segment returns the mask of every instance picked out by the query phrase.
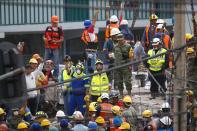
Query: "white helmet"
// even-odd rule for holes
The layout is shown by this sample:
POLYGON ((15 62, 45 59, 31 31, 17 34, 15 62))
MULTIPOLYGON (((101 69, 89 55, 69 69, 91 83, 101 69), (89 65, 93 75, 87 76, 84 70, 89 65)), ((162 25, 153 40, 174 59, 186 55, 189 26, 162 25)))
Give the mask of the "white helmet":
POLYGON ((158 24, 164 24, 165 22, 163 19, 159 19, 155 22, 158 24))
POLYGON ((84 117, 80 111, 75 111, 73 114, 73 118, 76 120, 83 120, 84 118, 84 117))
POLYGON ((57 110, 56 117, 65 117, 66 116, 64 112, 62 110, 59 110, 58 112, 57 110))
POLYGON ((170 108, 170 106, 168 102, 166 102, 162 104, 162 108, 170 108))
POLYGON ((170 126, 172 124, 172 120, 167 116, 163 116, 165 117, 160 118, 160 122, 167 126, 170 126))
POLYGON ((109 94, 108 93, 104 93, 101 95, 101 99, 109 99, 109 94))
POLYGON ((110 22, 118 22, 119 21, 117 16, 116 15, 112 15, 110 18, 110 22))
POLYGON ((117 35, 121 33, 119 29, 117 28, 113 28, 111 31, 110 36, 112 36, 117 35))
POLYGON ((165 26, 162 24, 158 24, 157 27, 157 29, 161 29, 165 26))
POLYGON ((158 45, 160 41, 160 39, 158 38, 153 38, 152 46, 153 45, 158 45))
POLYGON ((120 22, 120 25, 128 25, 128 21, 124 19, 120 22))

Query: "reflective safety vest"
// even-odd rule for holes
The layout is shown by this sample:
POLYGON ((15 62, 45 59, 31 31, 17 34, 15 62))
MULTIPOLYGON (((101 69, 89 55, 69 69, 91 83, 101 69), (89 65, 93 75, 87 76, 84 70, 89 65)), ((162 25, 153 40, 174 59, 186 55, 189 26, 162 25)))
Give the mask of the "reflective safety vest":
POLYGON ((98 115, 102 116, 106 121, 106 118, 112 118, 113 116, 111 108, 113 107, 113 105, 109 103, 101 103, 100 106, 101 107, 100 114, 98 115))
POLYGON ((92 77, 90 90, 90 94, 92 95, 99 96, 103 93, 109 93, 109 80, 106 73, 101 73, 103 74, 99 74, 92 77))
MULTIPOLYGON (((63 81, 68 80, 72 78, 70 73, 69 75, 66 69, 64 69, 62 74, 63 76, 63 80, 65 80, 63 81)), ((67 88, 70 83, 71 82, 66 82, 68 83, 64 83, 64 90, 67 90, 67 88)))
MULTIPOLYGON (((161 55, 163 56, 159 56, 155 58, 150 59, 146 62, 149 64, 149 69, 152 71, 160 71, 161 70, 163 65, 165 62, 165 55, 161 55)), ((157 51, 157 53, 155 53, 155 51, 152 49, 148 51, 148 55, 151 57, 158 54, 165 53, 167 50, 163 48, 161 48, 161 49, 157 51)))
POLYGON ((85 43, 87 44, 91 42, 96 43, 98 42, 98 38, 96 34, 92 33, 92 35, 95 35, 94 41, 91 40, 90 35, 88 31, 88 29, 84 29, 83 34, 82 32, 81 40, 85 43))
POLYGON ((105 38, 106 40, 111 37, 111 30, 114 28, 119 28, 119 24, 109 24, 106 28, 105 34, 105 38))

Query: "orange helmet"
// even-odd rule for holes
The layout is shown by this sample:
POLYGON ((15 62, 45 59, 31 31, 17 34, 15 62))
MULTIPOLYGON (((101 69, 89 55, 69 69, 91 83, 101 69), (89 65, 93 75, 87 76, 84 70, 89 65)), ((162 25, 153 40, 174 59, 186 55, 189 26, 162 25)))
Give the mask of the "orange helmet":
POLYGON ((54 23, 58 23, 59 21, 59 17, 57 16, 52 16, 51 18, 51 22, 54 23))
POLYGON ((35 60, 41 59, 41 56, 38 54, 33 54, 32 58, 37 59, 35 60))

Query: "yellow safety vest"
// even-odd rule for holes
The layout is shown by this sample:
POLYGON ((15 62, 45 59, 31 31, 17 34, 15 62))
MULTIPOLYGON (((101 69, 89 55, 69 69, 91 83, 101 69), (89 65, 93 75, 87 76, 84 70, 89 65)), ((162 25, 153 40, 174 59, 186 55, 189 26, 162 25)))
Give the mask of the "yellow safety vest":
MULTIPOLYGON (((155 58, 151 59, 150 58, 147 62, 149 65, 149 69, 152 71, 160 71, 161 70, 163 65, 165 62, 165 55, 161 55, 163 56, 159 56, 155 58)), ((167 50, 163 48, 162 47, 159 51, 158 50, 156 54, 155 51, 152 49, 148 51, 148 55, 151 57, 155 55, 162 54, 160 53, 165 53, 167 50)))
POLYGON ((90 94, 92 95, 99 96, 103 93, 109 93, 109 80, 106 73, 101 73, 103 74, 99 74, 92 77, 90 90, 90 94))
MULTIPOLYGON (((72 78, 70 74, 69 76, 67 70, 64 69, 63 72, 63 78, 64 82, 66 80, 68 80, 72 78)), ((67 90, 67 86, 71 83, 69 82, 65 83, 64 84, 64 89, 67 90)))

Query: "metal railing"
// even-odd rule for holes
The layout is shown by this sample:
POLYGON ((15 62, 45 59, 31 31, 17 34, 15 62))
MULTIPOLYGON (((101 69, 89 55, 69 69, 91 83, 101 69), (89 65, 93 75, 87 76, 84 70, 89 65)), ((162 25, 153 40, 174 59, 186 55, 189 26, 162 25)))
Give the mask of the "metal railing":
MULTIPOLYGON (((133 19, 133 8, 135 5, 134 0, 0 0, 0 25, 10 25, 33 24, 39 24, 50 23, 50 17, 53 15, 59 15, 59 22, 75 22, 82 21, 85 19, 92 19, 97 8, 100 12, 97 20, 104 21, 106 18, 106 6, 110 6, 109 12, 109 16, 114 14, 120 16, 121 11, 120 6, 121 1, 124 1, 125 5, 123 10, 124 18, 131 20, 133 19)), ((155 3, 145 0, 139 0, 140 7, 138 19, 148 19, 149 16, 153 8, 158 9, 166 9, 173 8, 174 5, 170 3, 155 3)), ((156 12, 160 18, 173 18, 173 13, 160 12, 156 12)))

